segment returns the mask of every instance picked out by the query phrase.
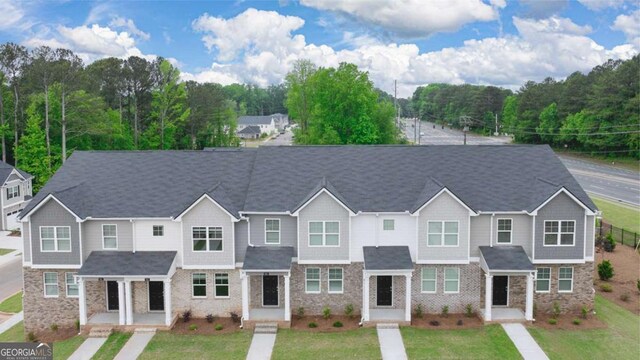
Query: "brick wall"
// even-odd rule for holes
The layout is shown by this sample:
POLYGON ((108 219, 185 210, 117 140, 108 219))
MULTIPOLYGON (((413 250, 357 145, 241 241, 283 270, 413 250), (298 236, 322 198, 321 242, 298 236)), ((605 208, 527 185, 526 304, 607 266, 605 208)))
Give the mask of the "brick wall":
POLYGON ((24 314, 24 324, 26 332, 37 332, 45 330, 49 330, 51 325, 56 324, 61 328, 75 326, 75 322, 79 317, 78 298, 71 298, 66 296, 65 272, 73 272, 77 270, 51 270, 23 268, 24 290, 23 304, 24 314), (54 272, 58 274, 58 297, 54 298, 44 298, 44 285, 43 272, 54 272))
POLYGON ((475 311, 480 310, 480 303, 481 283, 480 279, 482 271, 477 263, 473 263, 466 265, 415 265, 412 281, 412 307, 414 312, 417 304, 422 304, 423 311, 426 313, 440 313, 445 305, 449 306, 449 313, 463 313, 467 304, 471 304, 475 311), (451 294, 444 294, 444 269, 448 267, 456 267, 460 269, 460 282, 459 293, 451 294), (423 267, 436 267, 437 271, 436 284, 436 293, 421 293, 421 273, 423 267))
POLYGON ((377 276, 371 276, 369 286, 369 294, 370 298, 369 300, 371 309, 405 309, 406 297, 406 281, 405 276, 392 276, 392 306, 377 306, 377 276))
POLYGON ((349 265, 303 265, 293 264, 291 272, 291 308, 292 314, 296 314, 298 307, 303 307, 306 315, 318 315, 322 314, 322 310, 325 306, 329 306, 333 314, 342 315, 347 304, 352 304, 354 308, 354 314, 360 314, 362 303, 362 275, 363 263, 353 263, 349 265), (307 267, 320 268, 321 276, 321 292, 318 294, 309 294, 305 293, 305 270, 307 267), (339 267, 343 269, 343 294, 328 294, 328 268, 336 268, 339 267))
POLYGON ((585 264, 549 265, 538 265, 538 267, 547 267, 551 268, 551 276, 550 293, 534 293, 534 302, 538 312, 550 312, 555 301, 560 305, 562 312, 579 312, 582 306, 586 306, 590 309, 593 309, 594 302, 593 279, 593 275, 594 263, 590 262, 585 264), (570 293, 558 293, 558 269, 561 267, 573 267, 573 291, 570 293))
POLYGON ((213 314, 214 316, 229 317, 230 312, 242 313, 241 283, 238 270, 191 270, 177 269, 172 279, 172 307, 174 314, 179 314, 184 311, 190 309, 193 317, 204 317, 208 314, 213 314), (214 298, 214 273, 225 273, 229 274, 229 298, 214 298), (206 273, 206 298, 192 298, 192 273, 206 273))

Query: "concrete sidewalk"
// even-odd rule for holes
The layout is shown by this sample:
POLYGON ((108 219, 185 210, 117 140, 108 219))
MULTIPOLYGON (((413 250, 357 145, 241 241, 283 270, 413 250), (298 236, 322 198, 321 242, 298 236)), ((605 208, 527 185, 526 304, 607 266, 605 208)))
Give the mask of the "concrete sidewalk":
POLYGON ((126 360, 137 359, 139 355, 143 352, 146 346, 155 334, 155 329, 137 329, 132 336, 123 347, 115 358, 114 360, 126 360))
POLYGON ((105 342, 106 342, 107 338, 105 337, 92 337, 86 339, 74 353, 70 356, 68 360, 90 360, 96 353, 105 342))
POLYGON ((276 334, 254 333, 251 343, 246 360, 270 360, 276 338, 276 334))
POLYGON ((502 326, 509 337, 525 360, 548 360, 548 358, 544 352, 533 338, 522 324, 514 323, 502 324, 502 326))
POLYGON ((406 352, 400 331, 397 324, 378 324, 377 329, 378 339, 380 344, 380 348, 383 360, 407 360, 406 352))
POLYGON ((23 320, 23 312, 19 312, 0 324, 0 334, 3 333, 18 323, 23 320))

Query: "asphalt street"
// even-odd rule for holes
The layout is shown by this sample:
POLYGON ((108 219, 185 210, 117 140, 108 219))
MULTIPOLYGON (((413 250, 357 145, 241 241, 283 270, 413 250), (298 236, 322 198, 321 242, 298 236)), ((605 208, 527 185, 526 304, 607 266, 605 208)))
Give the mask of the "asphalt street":
POLYGON ((267 146, 283 146, 283 145, 287 146, 292 144, 292 137, 293 135, 290 129, 287 129, 284 134, 278 134, 277 137, 274 137, 269 140, 264 142, 262 145, 267 146))
POLYGON ((22 257, 12 255, 14 259, 0 266, 0 301, 14 294, 22 289, 22 257))
MULTIPOLYGON (((408 140, 414 142, 414 137, 416 132, 424 134, 417 139, 417 144, 424 145, 464 145, 464 135, 462 131, 445 126, 439 125, 427 121, 417 122, 407 120, 404 121, 405 127, 405 132, 408 140)), ((467 144, 472 145, 500 145, 509 144, 511 141, 510 137, 501 136, 497 137, 488 137, 467 133, 467 144)))

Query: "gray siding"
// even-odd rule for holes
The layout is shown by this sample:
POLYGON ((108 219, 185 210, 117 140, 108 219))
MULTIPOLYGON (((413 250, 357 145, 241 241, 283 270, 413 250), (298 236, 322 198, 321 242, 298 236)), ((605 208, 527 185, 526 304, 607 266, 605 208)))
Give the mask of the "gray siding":
POLYGON ((32 264, 37 265, 80 265, 81 259, 79 237, 79 223, 76 222, 75 217, 54 200, 51 199, 39 209, 30 216, 30 220, 32 239, 32 264), (42 226, 69 226, 71 237, 71 252, 40 252, 40 233, 39 228, 42 226))
POLYGON ((244 220, 235 223, 234 227, 235 239, 235 262, 243 262, 248 244, 248 222, 244 220))
POLYGON ((594 252, 595 222, 595 216, 587 216, 587 222, 586 231, 587 229, 586 236, 587 240, 586 245, 586 251, 585 256, 590 257, 594 256, 594 252))
POLYGON ((88 220, 82 224, 83 252, 84 259, 93 251, 103 250, 102 229, 102 225, 107 224, 111 224, 116 225, 118 246, 117 251, 133 251, 133 240, 132 223, 129 221, 106 221, 88 220))
POLYGON ((304 208, 299 212, 299 232, 300 236, 299 243, 298 256, 299 260, 312 261, 342 261, 349 260, 349 236, 350 232, 349 213, 343 206, 326 193, 322 193, 304 208), (308 229, 310 221, 340 221, 340 246, 336 247, 309 247, 308 229))
POLYGON ((469 226, 470 218, 468 210, 447 193, 443 193, 435 199, 426 207, 422 209, 419 216, 418 233, 418 261, 430 260, 468 260, 469 255, 469 226), (427 226, 429 220, 455 220, 459 221, 458 247, 427 247, 428 230, 427 226))
POLYGON ((494 216, 493 231, 494 246, 499 246, 503 244, 497 244, 498 230, 498 219, 512 219, 512 225, 511 244, 504 244, 507 245, 511 245, 522 246, 529 257, 532 257, 532 216, 521 214, 515 214, 501 215, 497 214, 494 216))
POLYGON ((24 196, 26 192, 26 189, 24 185, 24 181, 11 181, 13 182, 7 183, 1 188, 2 192, 2 206, 4 207, 24 201, 24 196), (20 185, 20 196, 11 199, 7 199, 7 188, 15 186, 16 185, 20 185))
POLYGON ((231 217, 218 206, 207 199, 204 199, 183 216, 183 234, 184 242, 183 247, 184 261, 183 265, 186 266, 192 265, 227 266, 235 264, 234 254, 234 229, 231 217), (211 252, 205 251, 193 252, 192 227, 197 227, 199 226, 221 226, 223 231, 223 251, 219 252, 211 252))
POLYGON ((23 257, 24 261, 29 262, 31 261, 31 255, 30 234, 30 224, 31 223, 27 222, 22 224, 22 228, 23 230, 22 234, 23 248, 23 257))
POLYGON ((290 246, 297 247, 297 221, 295 217, 289 216, 273 215, 275 216, 255 215, 251 215, 249 220, 250 222, 250 228, 251 244, 257 246, 290 246), (274 219, 280 219, 280 244, 278 245, 265 243, 265 218, 274 219))
POLYGON ((470 217, 470 228, 471 226, 470 235, 470 257, 480 257, 479 246, 490 246, 490 233, 491 215, 480 215, 475 217, 470 217))
POLYGON ((539 210, 536 219, 535 260, 545 259, 583 259, 584 251, 584 210, 568 196, 563 193, 561 193, 539 210), (573 246, 543 246, 544 230, 544 220, 575 220, 575 241, 573 246))

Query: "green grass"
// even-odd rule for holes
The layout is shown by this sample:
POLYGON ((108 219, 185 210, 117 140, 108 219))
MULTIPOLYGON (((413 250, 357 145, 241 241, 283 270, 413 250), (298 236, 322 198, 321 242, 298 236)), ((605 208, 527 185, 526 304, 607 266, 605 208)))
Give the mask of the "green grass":
POLYGON ((100 348, 96 354, 92 358, 92 360, 110 360, 114 358, 129 339, 132 335, 132 333, 122 332, 114 332, 109 336, 104 344, 100 348))
POLYGON ((18 292, 0 303, 0 312, 11 313, 19 313, 22 309, 22 292, 18 292))
POLYGON ((245 359, 248 351, 253 334, 249 331, 244 331, 229 334, 211 335, 184 335, 174 334, 167 332, 158 332, 152 339, 138 359, 157 360, 172 360, 177 358, 186 359, 245 359))
POLYGON ((21 342, 25 341, 24 330, 24 326, 22 321, 21 321, 0 335, 0 342, 21 342))
POLYGON ((411 327, 402 327, 401 332, 409 359, 443 358, 452 359, 472 358, 477 359, 521 359, 520 354, 500 325, 490 325, 477 329, 443 330, 422 329, 411 327))
POLYGON ((0 256, 2 256, 12 252, 16 250, 14 249, 12 249, 0 248, 0 256))
POLYGON ((68 359, 83 342, 84 342, 85 338, 81 336, 75 336, 66 340, 54 342, 54 360, 64 360, 68 359))
POLYGON ((638 342, 640 338, 640 317, 596 294, 596 311, 599 318, 608 324, 608 329, 578 330, 548 330, 534 327, 528 328, 531 334, 551 359, 573 359, 577 360, 586 359, 640 359, 640 346, 638 342))
POLYGON ((288 329, 279 329, 271 359, 277 360, 314 359, 380 359, 381 355, 378 342, 376 330, 372 328, 362 329, 328 333, 297 331, 288 329))
POLYGON ((640 210, 631 206, 622 205, 599 197, 592 196, 591 197, 594 202, 603 213, 603 219, 614 226, 638 233, 640 233, 640 210))

